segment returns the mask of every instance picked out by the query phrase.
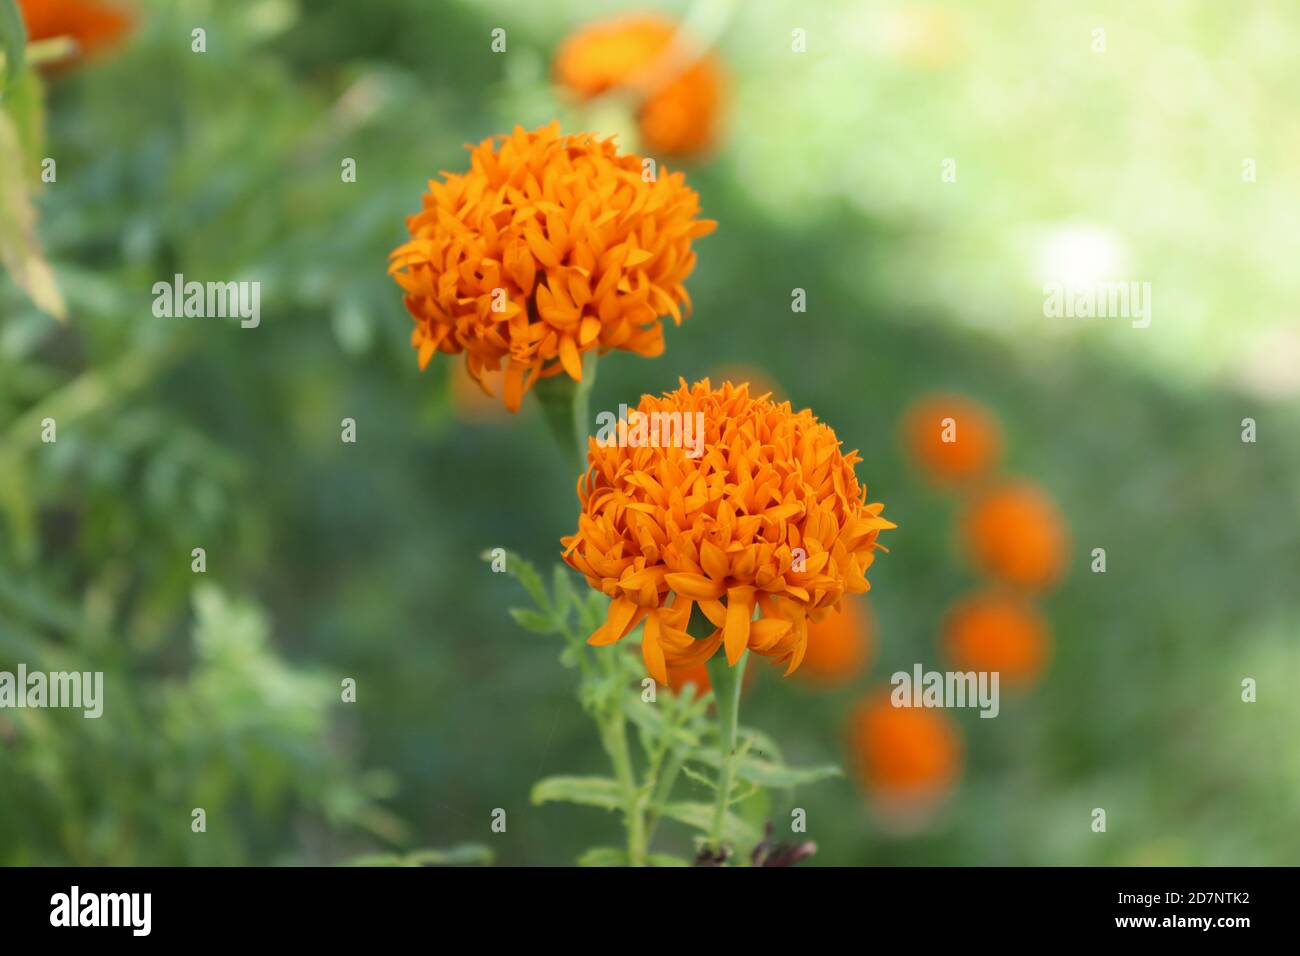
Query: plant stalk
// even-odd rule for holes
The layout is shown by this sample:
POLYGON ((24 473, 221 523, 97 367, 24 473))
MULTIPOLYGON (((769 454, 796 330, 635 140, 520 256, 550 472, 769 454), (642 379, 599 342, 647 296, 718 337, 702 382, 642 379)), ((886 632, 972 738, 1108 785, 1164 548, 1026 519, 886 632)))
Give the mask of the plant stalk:
POLYGON ((715 697, 719 731, 720 768, 715 808, 709 834, 709 846, 716 853, 722 853, 722 838, 734 777, 738 730, 739 707, 744 674, 749 652, 744 652, 734 667, 728 664, 725 653, 720 649, 708 662, 707 666, 715 697))

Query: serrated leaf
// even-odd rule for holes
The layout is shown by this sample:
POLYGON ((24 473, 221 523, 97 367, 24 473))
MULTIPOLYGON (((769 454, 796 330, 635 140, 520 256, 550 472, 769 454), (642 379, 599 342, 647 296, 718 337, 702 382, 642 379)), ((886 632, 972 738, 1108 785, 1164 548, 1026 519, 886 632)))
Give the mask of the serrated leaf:
POLYGON ((765 787, 780 788, 791 788, 832 778, 842 776, 842 771, 839 766, 832 764, 809 767, 790 767, 751 757, 747 757, 738 762, 735 773, 739 778, 765 787))
POLYGON ((531 596, 538 608, 549 613, 552 609, 551 602, 541 578, 535 566, 521 557, 512 552, 508 554, 507 567, 514 576, 531 596))
POLYGON ((618 848, 610 847, 594 847, 584 852, 577 860, 578 865, 584 867, 613 867, 626 866, 628 859, 626 851, 618 848))
POLYGON ((508 612, 515 622, 525 629, 538 634, 550 634, 558 630, 556 622, 546 615, 536 610, 525 608, 509 608, 508 612))
POLYGON ((622 791, 617 782, 610 778, 591 776, 557 776, 544 779, 535 784, 530 795, 531 802, 536 805, 552 802, 566 802, 599 807, 612 810, 622 806, 623 798, 622 791))
MULTIPOLYGON (((747 754, 735 761, 735 775, 737 779, 767 787, 780 788, 790 788, 843 775, 841 767, 832 764, 803 768, 793 767, 747 754)), ((699 749, 691 754, 689 758, 715 768, 721 766, 719 751, 712 747, 699 749)))
POLYGON ((566 620, 570 609, 576 602, 576 596, 573 586, 571 576, 566 567, 561 564, 556 564, 553 571, 553 584, 552 588, 555 616, 560 620, 566 620))
MULTIPOLYGON (((706 833, 711 830, 715 808, 712 804, 693 802, 668 803, 663 809, 663 815, 706 833)), ((758 831, 733 813, 728 812, 724 817, 722 839, 735 846, 750 846, 756 844, 759 839, 758 831)))

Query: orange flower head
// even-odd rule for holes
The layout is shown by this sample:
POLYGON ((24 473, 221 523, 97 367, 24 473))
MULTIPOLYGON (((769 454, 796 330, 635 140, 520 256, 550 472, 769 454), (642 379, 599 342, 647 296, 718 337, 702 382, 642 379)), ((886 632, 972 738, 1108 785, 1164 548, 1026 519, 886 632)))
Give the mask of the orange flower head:
POLYGON ((903 420, 903 439, 908 452, 926 474, 938 483, 951 484, 978 478, 996 465, 1001 455, 1003 443, 1001 428, 995 416, 981 405, 959 395, 933 394, 919 399, 905 414, 903 420))
POLYGON ((806 410, 796 413, 789 404, 750 397, 747 385, 712 387, 708 379, 658 397, 645 395, 617 433, 589 438, 588 468, 577 484, 581 507, 577 533, 562 539, 565 561, 611 599, 606 622, 588 639, 595 646, 615 643, 643 623, 641 645, 648 674, 666 684, 668 667, 686 667, 705 662, 721 645, 733 666, 747 649, 786 665, 787 674, 798 668, 808 647, 808 614, 837 607, 844 595, 865 592, 879 532, 895 526, 880 515, 884 505, 869 503, 852 467, 860 460, 856 452, 842 453, 835 433, 806 410), (709 626, 709 636, 692 637, 687 628, 694 608, 709 626))
POLYGON ((430 181, 421 212, 407 219, 411 239, 391 253, 389 271, 406 293, 405 303, 415 322, 411 340, 423 370, 436 352, 465 355, 470 374, 483 381, 488 371, 502 370, 502 397, 509 410, 517 412, 524 393, 539 379, 563 373, 581 380, 583 352, 621 349, 652 357, 663 352, 662 317, 670 315, 678 325, 691 302, 683 284, 696 263, 691 241, 714 230, 715 222, 697 219, 698 197, 680 174, 663 169, 648 182, 638 157, 618 154, 612 141, 561 135, 555 123, 532 132, 516 127, 512 135, 490 138, 472 149, 471 170, 463 175, 444 173, 444 182, 430 181))
POLYGON ((19 6, 25 22, 29 41, 34 42, 66 36, 76 41, 80 55, 91 54, 111 45, 124 35, 134 22, 132 15, 123 7, 92 0, 19 0, 19 6))
POLYGON ((996 590, 987 590, 965 598, 951 609, 944 623, 942 640, 947 654, 958 671, 999 672, 1001 682, 1007 685, 1029 686, 1040 676, 1046 665, 1050 649, 1050 631, 1043 616, 1025 599, 996 590))
POLYGON ((894 707, 888 690, 869 696, 858 705, 850 718, 850 743, 861 786, 888 805, 911 805, 931 803, 948 793, 956 782, 963 760, 961 741, 954 723, 942 710, 919 707, 894 707))
POLYGON ((966 551, 977 568, 1006 583, 1032 590, 1046 589, 1059 580, 1067 563, 1068 533, 1063 518, 1051 498, 1041 489, 1025 480, 1005 483, 980 496, 970 504, 961 522, 961 531, 966 551))
POLYGON ((845 598, 838 613, 833 611, 808 624, 808 644, 799 673, 816 683, 827 686, 846 683, 861 672, 872 654, 875 629, 875 624, 871 609, 865 598, 845 598))
POLYGON ((657 15, 629 15, 592 24, 571 35, 559 49, 554 66, 555 81, 579 99, 590 99, 612 90, 629 91, 639 102, 637 118, 642 138, 649 152, 689 157, 707 151, 717 139, 725 93, 723 70, 715 57, 693 52, 675 23, 657 15))

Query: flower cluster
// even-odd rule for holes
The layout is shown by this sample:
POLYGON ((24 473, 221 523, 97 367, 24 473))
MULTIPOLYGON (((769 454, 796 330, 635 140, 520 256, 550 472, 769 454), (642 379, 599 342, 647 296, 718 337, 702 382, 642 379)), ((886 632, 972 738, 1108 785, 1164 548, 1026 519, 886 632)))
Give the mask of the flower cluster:
POLYGON ((493 371, 501 370, 505 406, 517 412, 524 393, 539 379, 563 373, 581 380, 583 352, 621 349, 652 357, 663 351, 661 320, 667 315, 680 324, 690 301, 683 284, 696 263, 691 241, 714 230, 715 222, 698 219, 699 201, 680 173, 645 168, 638 157, 619 154, 612 141, 560 133, 555 123, 531 132, 516 127, 512 135, 487 139, 472 150, 471 170, 463 175, 445 173, 443 182, 430 181, 421 212, 407 219, 411 239, 391 253, 389 271, 406 293, 405 303, 415 322, 411 340, 423 370, 436 352, 465 355, 469 371, 482 385, 493 371))
POLYGON ((747 648, 795 671, 806 654, 809 621, 837 609, 844 595, 865 592, 879 532, 895 526, 881 516, 882 504, 869 504, 852 466, 860 460, 856 452, 843 453, 834 432, 810 412, 750 395, 747 385, 712 387, 708 379, 658 397, 644 395, 637 409, 645 416, 704 415, 704 454, 690 458, 688 450, 658 441, 633 447, 589 441, 588 468, 577 486, 582 508, 577 533, 563 539, 565 561, 611 599, 606 622, 589 638, 596 645, 616 643, 642 623, 642 652, 649 674, 667 684, 667 667, 687 667, 707 660, 721 645, 733 666, 747 648), (710 634, 696 638, 687 632, 695 607, 710 625, 710 634))

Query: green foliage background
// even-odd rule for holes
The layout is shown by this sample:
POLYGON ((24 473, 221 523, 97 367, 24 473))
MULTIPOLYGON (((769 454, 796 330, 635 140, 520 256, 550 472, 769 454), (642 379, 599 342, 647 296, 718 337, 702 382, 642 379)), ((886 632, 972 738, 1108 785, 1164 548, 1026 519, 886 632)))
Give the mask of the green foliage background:
MULTIPOLYGON (((520 630, 502 609, 520 603, 517 585, 478 560, 483 549, 505 546, 547 566, 576 519, 574 484, 531 401, 517 420, 465 424, 451 407, 447 362, 418 374, 400 294, 384 270, 428 177, 465 167, 464 145, 520 123, 628 128, 618 116, 585 117, 547 85, 555 43, 609 3, 459 0, 140 2, 140 28, 120 52, 48 81, 46 146, 59 178, 38 192, 39 230, 70 314, 59 324, 0 279, 0 665, 106 671, 104 718, 59 711, 0 712, 0 863, 330 863, 481 843, 503 864, 569 863, 584 847, 618 842, 615 814, 528 799, 539 776, 603 773, 602 754, 550 640, 520 630), (262 282, 262 326, 152 317, 150 286, 180 271, 188 278, 262 282), (358 444, 339 442, 341 418, 358 421, 358 444), (193 547, 207 549, 207 576, 190 573, 193 547), (208 833, 190 833, 191 808, 206 808, 208 833), (488 831, 495 807, 509 810, 508 833, 488 831), (207 54, 189 52, 193 27, 207 29, 207 54), (342 678, 357 679, 357 703, 339 702, 342 678), (508 53, 489 51, 493 28, 508 30, 508 53), (58 443, 39 442, 43 418, 57 420, 58 443), (358 182, 340 182, 341 158, 356 159, 358 182)), ((904 462, 895 437, 900 410, 926 390, 957 387, 992 406, 1008 427, 1010 469, 1041 481, 1058 499, 1074 530, 1073 575, 1044 605, 1055 627, 1056 656, 1042 685, 989 722, 959 713, 969 761, 959 790, 927 828, 901 835, 881 826, 848 775, 799 790, 820 863, 1295 863, 1300 856, 1300 591, 1300 345, 1296 240, 1300 11, 1280 5, 1094 3, 1086 13, 1044 0, 918 4, 834 1, 711 6, 733 83, 727 139, 714 157, 687 170, 718 233, 699 242, 693 315, 654 362, 620 354, 602 362, 592 408, 610 408, 731 364, 757 366, 865 456, 858 472, 900 527, 871 572, 880 643, 872 672, 842 692, 817 691, 762 667, 741 719, 770 733, 797 764, 842 761, 845 713, 859 695, 916 661, 938 666, 934 635, 946 606, 975 583, 954 554, 952 506, 904 462), (1101 226, 1131 277, 1154 284, 1153 324, 1043 318, 1039 256, 1051 237, 1101 226), (1091 548, 1107 548, 1108 574, 1087 573, 1091 548), (1259 703, 1240 702, 1241 678, 1258 680, 1259 703), (1089 831, 1091 808, 1107 808, 1109 832, 1089 831), (808 30, 808 53, 790 53, 792 28, 808 30), (1256 445, 1239 441, 1245 416, 1260 423, 1256 445), (794 287, 807 289, 808 313, 790 313, 794 287), (958 158, 958 182, 940 182, 945 157, 958 158), (1246 157, 1257 161, 1258 182, 1241 181, 1246 157), (1106 53, 1090 49, 1096 27, 1106 28, 1106 53)), ((482 860, 468 849, 406 862, 482 860)))

